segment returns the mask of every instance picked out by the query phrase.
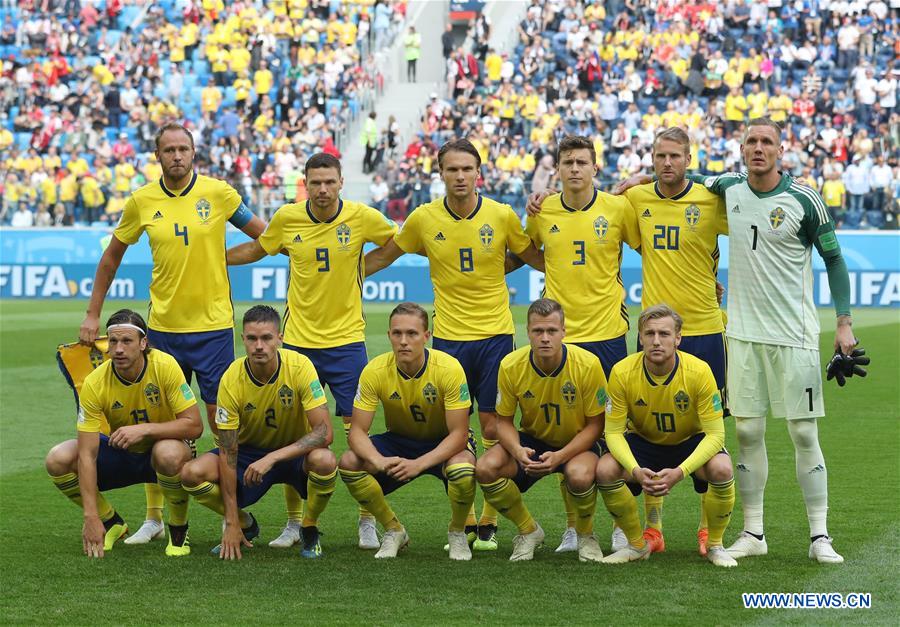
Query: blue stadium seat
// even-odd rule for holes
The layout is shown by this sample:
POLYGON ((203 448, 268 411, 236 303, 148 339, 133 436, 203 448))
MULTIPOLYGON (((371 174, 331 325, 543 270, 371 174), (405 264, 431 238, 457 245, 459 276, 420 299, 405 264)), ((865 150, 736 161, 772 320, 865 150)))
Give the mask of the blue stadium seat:
POLYGON ((30 147, 30 143, 32 134, 28 132, 19 132, 15 134, 15 142, 17 147, 21 150, 26 150, 30 147))
POLYGON ((119 41, 123 35, 123 31, 119 30, 108 30, 105 40, 109 46, 115 46, 119 41))
POLYGON ((123 7, 118 19, 119 25, 122 29, 131 26, 142 9, 140 6, 132 5, 127 5, 123 7))

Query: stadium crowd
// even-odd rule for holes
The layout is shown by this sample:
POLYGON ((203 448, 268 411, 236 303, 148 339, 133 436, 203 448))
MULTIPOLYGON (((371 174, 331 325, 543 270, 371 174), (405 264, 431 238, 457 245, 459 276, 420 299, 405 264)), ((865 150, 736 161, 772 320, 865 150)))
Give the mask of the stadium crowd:
POLYGON ((421 128, 407 147, 393 148, 392 128, 385 128, 382 143, 387 152, 371 185, 372 201, 398 220, 420 203, 444 192, 433 167, 437 147, 452 137, 468 136, 482 153, 484 192, 523 211, 527 193, 555 186, 553 154, 557 140, 568 133, 594 136, 600 174, 597 183, 604 187, 627 175, 651 170, 650 146, 655 133, 670 126, 685 126, 692 138, 692 171, 710 174, 740 169, 740 138, 747 120, 766 114, 786 126, 784 162, 792 174, 821 191, 840 228, 896 228, 900 185, 900 110, 896 107, 900 72, 900 2, 749 0, 594 0, 533 1, 518 27, 518 41, 512 55, 486 46, 489 25, 483 17, 471 25, 466 47, 444 51, 447 59, 448 94, 432 94, 421 118, 421 128))
POLYGON ((153 152, 155 130, 168 121, 183 121, 195 131, 199 172, 229 180, 258 212, 266 216, 286 200, 305 197, 301 168, 310 154, 321 150, 338 156, 350 123, 371 100, 384 79, 373 53, 388 44, 403 28, 407 0, 290 0, 227 2, 219 0, 25 0, 0 5, 0 223, 16 226, 115 223, 130 192, 161 174, 153 152))

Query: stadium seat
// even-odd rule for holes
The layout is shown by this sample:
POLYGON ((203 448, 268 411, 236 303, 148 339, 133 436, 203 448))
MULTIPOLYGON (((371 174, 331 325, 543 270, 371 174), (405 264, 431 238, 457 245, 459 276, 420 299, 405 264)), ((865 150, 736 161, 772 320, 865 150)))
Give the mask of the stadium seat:
POLYGON ((15 134, 15 142, 17 147, 21 150, 27 150, 30 146, 31 139, 33 134, 29 132, 19 132, 15 134))

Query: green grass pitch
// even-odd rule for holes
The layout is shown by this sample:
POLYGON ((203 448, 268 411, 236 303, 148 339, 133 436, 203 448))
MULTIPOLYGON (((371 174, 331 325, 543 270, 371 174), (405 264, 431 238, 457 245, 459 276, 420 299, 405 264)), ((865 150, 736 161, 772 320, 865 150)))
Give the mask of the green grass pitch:
MULTIPOLYGON (((43 457, 53 444, 74 436, 73 398, 53 360, 57 343, 74 340, 86 304, 82 301, 4 301, 0 303, 0 500, 1 622, 5 623, 120 624, 145 623, 222 623, 469 624, 491 622, 544 624, 601 623, 719 624, 740 623, 897 623, 899 504, 896 487, 900 472, 900 391, 900 321, 897 310, 858 310, 854 329, 873 359, 868 379, 851 379, 845 389, 826 383, 827 417, 819 425, 829 471, 830 531, 846 561, 841 567, 818 565, 807 560, 808 529, 794 469, 792 448, 784 424, 769 420, 767 441, 771 468, 766 503, 769 556, 745 560, 729 571, 713 567, 695 553, 698 501, 686 481, 665 501, 664 516, 667 551, 646 562, 617 567, 579 564, 574 554, 553 554, 565 521, 556 481, 544 480, 526 495, 528 505, 549 536, 532 563, 509 564, 512 525, 502 522, 500 552, 476 555, 470 563, 450 563, 442 550, 450 511, 439 482, 425 477, 389 498, 411 535, 411 547, 390 563, 379 563, 356 547, 356 506, 342 484, 322 518, 324 559, 303 561, 296 550, 270 550, 265 544, 280 532, 285 516, 280 488, 252 508, 262 527, 262 538, 241 563, 221 563, 207 554, 219 538, 220 522, 208 509, 191 505, 192 556, 182 559, 165 559, 161 541, 142 547, 117 546, 104 560, 92 561, 81 555, 81 514, 54 489, 43 469, 43 457), (871 592, 871 610, 743 610, 741 592, 833 592, 871 592)), ((367 305, 369 356, 389 350, 385 330, 390 305, 367 305)), ((133 487, 111 493, 110 500, 135 530, 144 517, 143 489, 133 487)), ((598 499, 596 530, 605 552, 609 549, 610 518, 598 499)), ((822 355, 831 353, 833 312, 823 310, 822 355)), ((524 307, 516 307, 517 343, 524 345, 524 307)), ((739 503, 725 541, 730 543, 742 526, 739 503)), ((144 312, 146 303, 108 302, 104 315, 126 304, 144 312)), ((728 447, 736 452, 733 421, 727 421, 728 447)), ((347 445, 336 420, 335 452, 347 445)), ((209 449, 211 439, 205 434, 199 448, 209 449)), ((248 305, 238 306, 238 319, 248 305)))

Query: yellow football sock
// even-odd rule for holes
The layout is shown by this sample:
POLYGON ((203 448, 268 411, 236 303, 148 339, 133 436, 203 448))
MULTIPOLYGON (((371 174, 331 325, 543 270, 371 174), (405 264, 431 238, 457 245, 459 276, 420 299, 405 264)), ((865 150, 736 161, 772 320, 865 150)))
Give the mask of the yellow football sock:
POLYGON ((301 496, 291 485, 283 484, 288 521, 299 523, 303 517, 304 507, 304 502, 301 496))
POLYGON ((700 520, 698 530, 701 529, 708 528, 708 518, 706 508, 706 501, 707 493, 700 493, 700 520))
POLYGON ((597 496, 595 486, 591 485, 589 489, 582 493, 575 493, 565 489, 568 495, 568 499, 571 503, 574 511, 575 520, 573 525, 578 535, 589 535, 593 533, 593 522, 597 496))
POLYGON ((197 502, 222 516, 226 515, 220 489, 218 484, 209 482, 204 482, 194 487, 185 487, 185 489, 197 502))
POLYGON ((659 497, 650 495, 644 492, 644 503, 646 518, 646 525, 661 532, 662 530, 662 513, 664 497, 659 497))
MULTIPOLYGON (((361 506, 359 508, 359 518, 375 518, 375 516, 368 510, 365 507, 361 506)), ((346 437, 349 445, 349 432, 351 427, 351 423, 347 419, 347 417, 344 417, 343 426, 344 432, 346 437)))
POLYGON ((626 486, 624 481, 619 481, 612 484, 597 485, 607 509, 620 528, 622 529, 631 545, 640 548, 645 545, 637 505, 637 501, 626 486))
POLYGON ((709 483, 709 489, 704 502, 704 508, 709 524, 709 531, 708 542, 709 546, 721 546, 723 542, 723 536, 730 520, 735 500, 734 478, 728 481, 720 483, 709 483))
POLYGON ((387 530, 397 530, 402 529, 402 525, 389 505, 386 500, 381 487, 372 475, 364 471, 352 471, 340 470, 341 477, 354 499, 370 513, 387 530))
POLYGON ((167 476, 157 472, 157 478, 158 484, 163 495, 169 506, 169 525, 182 526, 187 524, 187 517, 189 502, 189 496, 183 487, 179 475, 167 476))
MULTIPOLYGON (((60 476, 50 476, 53 483, 73 504, 83 509, 83 503, 80 492, 77 474, 73 473, 68 473, 60 476)), ((114 509, 101 493, 98 491, 96 500, 98 513, 101 521, 105 522, 112 518, 115 513, 114 509)))
POLYGON ((308 472, 307 491, 307 504, 306 511, 303 517, 302 526, 316 526, 320 515, 327 505, 331 498, 334 492, 337 474, 337 469, 326 475, 321 475, 314 472, 308 472))
POLYGON ((536 523, 524 503, 520 490, 513 481, 504 478, 488 484, 480 484, 483 491, 486 503, 490 503, 496 510, 514 523, 521 534, 527 534, 536 530, 536 523))
MULTIPOLYGON (((449 531, 464 531, 468 518, 473 506, 475 495, 475 466, 470 463, 458 463, 446 467, 445 471, 448 482, 447 492, 451 508, 451 521, 449 527, 449 531)), ((471 516, 474 520, 474 512, 471 516)))
POLYGON ((465 525, 469 527, 477 526, 477 520, 475 510, 475 508, 474 497, 466 518, 465 525))
POLYGON ((576 515, 575 506, 572 501, 570 494, 567 488, 564 475, 562 473, 558 473, 560 481, 559 486, 560 493, 562 497, 565 509, 566 517, 566 524, 567 528, 572 528, 576 527, 576 515))
MULTIPOLYGON (((481 516, 477 524, 480 526, 489 526, 487 525, 497 526, 498 513, 495 507, 485 498, 481 516)), ((481 441, 483 448, 485 452, 497 444, 500 441, 490 439, 482 438, 481 441)))
POLYGON ((146 500, 146 515, 145 520, 155 520, 161 522, 163 518, 164 496, 157 483, 144 483, 146 500))

